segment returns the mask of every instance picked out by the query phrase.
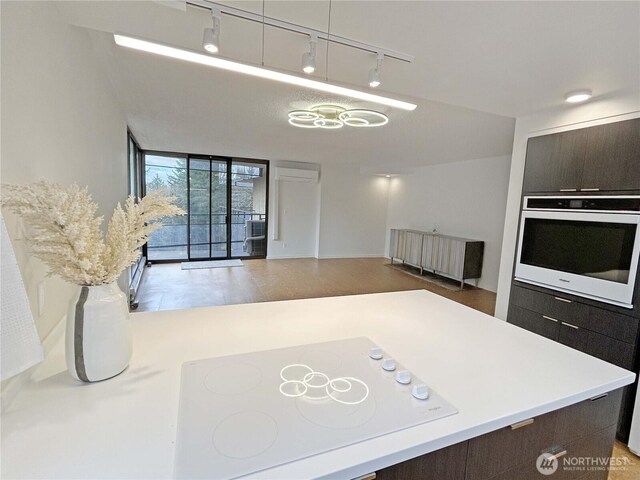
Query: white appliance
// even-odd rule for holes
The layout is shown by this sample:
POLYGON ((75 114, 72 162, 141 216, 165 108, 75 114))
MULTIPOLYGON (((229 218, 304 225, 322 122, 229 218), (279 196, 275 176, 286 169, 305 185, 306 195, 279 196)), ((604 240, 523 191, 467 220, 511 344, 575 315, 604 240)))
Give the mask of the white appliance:
POLYGON ((521 217, 515 274, 517 280, 624 307, 631 308, 640 252, 640 196, 614 196, 558 197, 525 197, 521 217))
POLYGON ((382 435, 455 414, 457 410, 382 349, 364 337, 183 363, 176 447, 174 477, 218 479, 235 478, 382 435))

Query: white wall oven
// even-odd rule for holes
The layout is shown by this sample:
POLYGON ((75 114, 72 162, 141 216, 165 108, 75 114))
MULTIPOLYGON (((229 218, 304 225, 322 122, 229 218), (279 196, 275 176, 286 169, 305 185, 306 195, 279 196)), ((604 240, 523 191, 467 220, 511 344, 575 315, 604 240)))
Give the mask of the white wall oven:
POLYGON ((545 197, 525 197, 521 218, 515 274, 516 280, 561 291, 632 309, 632 302, 640 249, 640 196, 545 197))

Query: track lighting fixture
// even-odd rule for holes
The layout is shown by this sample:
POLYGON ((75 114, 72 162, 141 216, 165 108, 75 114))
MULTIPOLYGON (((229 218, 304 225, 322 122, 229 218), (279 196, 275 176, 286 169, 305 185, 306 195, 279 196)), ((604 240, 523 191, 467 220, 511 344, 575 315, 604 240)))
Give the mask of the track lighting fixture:
POLYGON ((376 67, 371 69, 369 73, 369 86, 372 88, 376 88, 381 84, 380 77, 380 71, 384 57, 384 54, 378 52, 377 56, 377 60, 376 67))
POLYGON ((211 14, 213 23, 213 28, 205 28, 203 38, 203 48, 210 53, 218 53, 219 49, 219 39, 220 29, 221 15, 220 11, 215 8, 211 10, 211 14))
POLYGON ((309 38, 310 47, 309 52, 304 52, 302 59, 302 68, 305 74, 311 74, 315 71, 316 67, 316 50, 318 38, 316 34, 311 34, 309 38))

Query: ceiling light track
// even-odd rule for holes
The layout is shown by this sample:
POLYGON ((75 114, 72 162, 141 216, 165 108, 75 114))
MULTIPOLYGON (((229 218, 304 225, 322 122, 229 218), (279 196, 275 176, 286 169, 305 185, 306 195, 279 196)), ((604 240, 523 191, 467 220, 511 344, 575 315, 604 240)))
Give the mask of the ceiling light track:
POLYGON ((329 42, 339 44, 378 55, 409 63, 413 63, 416 58, 412 55, 386 49, 354 40, 348 38, 309 28, 296 24, 270 17, 225 5, 206 0, 189 0, 185 3, 192 6, 203 8, 210 10, 216 9, 222 14, 231 16, 285 30, 308 36, 315 35, 316 39, 321 39, 329 42))

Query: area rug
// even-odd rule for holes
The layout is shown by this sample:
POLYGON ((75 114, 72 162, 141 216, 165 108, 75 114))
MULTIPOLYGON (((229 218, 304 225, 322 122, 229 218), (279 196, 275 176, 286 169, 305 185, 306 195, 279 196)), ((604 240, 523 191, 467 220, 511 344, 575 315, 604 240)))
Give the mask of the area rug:
POLYGON ((460 282, 425 271, 421 276, 418 268, 403 264, 393 264, 385 264, 389 267, 417 278, 439 286, 451 291, 461 291, 460 282))
POLYGON ((231 267, 243 267, 244 265, 240 259, 233 259, 231 260, 202 261, 189 262, 185 262, 181 263, 181 270, 200 269, 212 268, 231 267))

